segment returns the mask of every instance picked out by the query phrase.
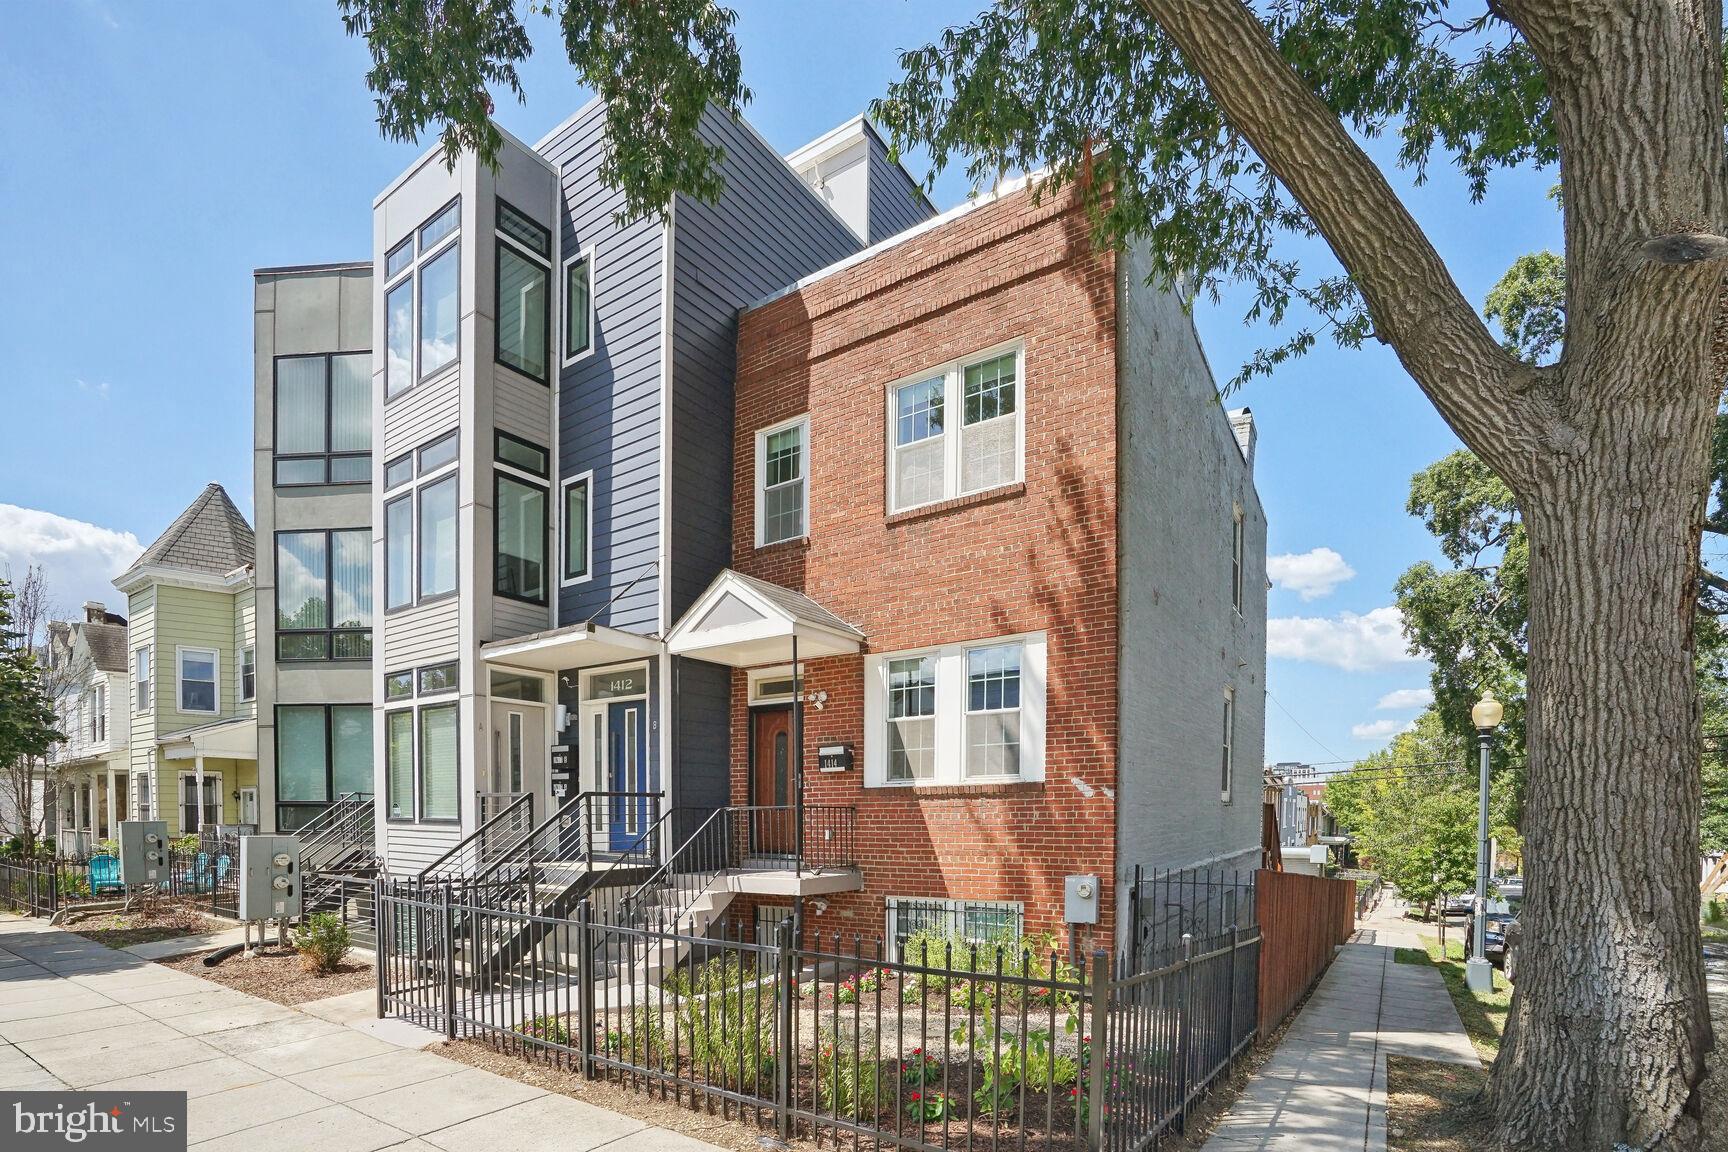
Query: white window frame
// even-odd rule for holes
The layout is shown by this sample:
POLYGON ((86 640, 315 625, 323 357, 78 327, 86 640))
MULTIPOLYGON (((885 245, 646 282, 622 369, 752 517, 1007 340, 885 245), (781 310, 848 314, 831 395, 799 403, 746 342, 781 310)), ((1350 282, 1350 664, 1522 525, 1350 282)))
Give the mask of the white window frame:
POLYGON ((595 503, 594 471, 589 470, 562 480, 558 487, 559 501, 557 514, 559 523, 557 563, 561 588, 589 583, 594 577, 594 537, 595 503), (568 524, 568 490, 579 485, 586 486, 587 496, 586 536, 584 542, 585 570, 583 575, 575 577, 567 576, 568 524))
POLYGON ((811 450, 810 421, 807 413, 758 430, 755 437, 754 492, 755 544, 756 548, 810 538, 810 460, 811 450), (773 541, 768 541, 765 536, 766 523, 765 506, 766 492, 767 442, 771 436, 793 428, 800 429, 800 470, 799 481, 803 486, 801 517, 802 532, 773 541))
POLYGON ((1233 506, 1231 592, 1233 610, 1241 617, 1243 610, 1246 550, 1245 552, 1245 532, 1244 511, 1239 503, 1233 506))
POLYGON ((1025 909, 1022 901, 895 895, 885 896, 885 938, 890 954, 888 958, 892 962, 898 962, 901 958, 898 952, 899 922, 901 904, 938 906, 949 919, 963 924, 966 913, 971 909, 992 913, 1009 912, 1013 914, 1023 938, 1025 929, 1025 909))
POLYGON ((246 645, 240 649, 237 661, 237 698, 242 703, 256 701, 256 645, 246 645), (250 663, 253 682, 252 689, 249 693, 246 685, 248 665, 250 663))
POLYGON ((971 639, 937 647, 867 655, 865 665, 864 787, 873 788, 966 787, 1024 782, 1033 783, 1045 780, 1045 718, 1047 695, 1048 643, 1046 633, 1038 632, 971 639), (1021 726, 1020 771, 1018 775, 965 776, 965 753, 966 655, 969 650, 1013 645, 1021 645, 1021 726), (936 751, 934 776, 923 780, 890 780, 887 775, 887 670, 889 661, 927 655, 936 660, 936 751))
POLYGON ((153 711, 154 679, 154 665, 153 646, 145 645, 134 649, 133 656, 133 691, 134 695, 133 708, 134 714, 144 714, 153 711), (147 670, 140 671, 147 665, 147 670))
POLYGON ((184 836, 200 831, 207 824, 221 824, 225 797, 222 772, 218 770, 207 770, 201 774, 205 781, 216 781, 215 793, 217 820, 207 822, 202 797, 198 797, 199 829, 188 829, 184 827, 184 793, 187 780, 195 780, 199 774, 194 770, 180 770, 177 774, 175 805, 176 818, 181 824, 180 834, 184 836))
POLYGON ((753 706, 791 703, 795 700, 792 691, 767 695, 759 694, 759 685, 765 682, 799 679, 807 673, 801 661, 798 667, 796 676, 792 665, 747 669, 747 704, 753 706))
POLYGON ((200 716, 219 716, 222 712, 220 694, 221 668, 219 647, 176 646, 175 685, 175 706, 177 714, 200 716), (214 708, 209 710, 199 709, 189 709, 184 706, 183 685, 184 660, 188 653, 208 654, 212 657, 214 708))
POLYGON ((151 818, 152 810, 153 789, 151 785, 152 773, 145 771, 131 773, 131 787, 133 794, 129 799, 136 818, 142 820, 151 818))
POLYGON ((562 367, 568 367, 593 356, 597 342, 596 315, 596 275, 595 246, 591 243, 563 261, 560 271, 557 317, 560 331, 558 336, 562 367), (568 333, 567 298, 570 266, 586 260, 588 275, 588 342, 586 348, 573 353, 568 346, 568 333))
POLYGON ((1026 347, 1024 338, 1018 338, 896 379, 887 386, 885 397, 885 505, 889 516, 1025 482, 1026 347), (1012 478, 973 491, 964 489, 961 482, 964 369, 1010 353, 1016 356, 1015 441, 1015 468, 1012 478), (901 388, 931 380, 939 375, 943 380, 943 492, 938 498, 914 504, 897 503, 895 455, 899 449, 897 442, 897 395, 901 388))
POLYGON ((1232 798, 1234 774, 1234 755, 1236 739, 1235 691, 1228 687, 1224 691, 1224 710, 1221 755, 1221 802, 1230 803, 1232 798))

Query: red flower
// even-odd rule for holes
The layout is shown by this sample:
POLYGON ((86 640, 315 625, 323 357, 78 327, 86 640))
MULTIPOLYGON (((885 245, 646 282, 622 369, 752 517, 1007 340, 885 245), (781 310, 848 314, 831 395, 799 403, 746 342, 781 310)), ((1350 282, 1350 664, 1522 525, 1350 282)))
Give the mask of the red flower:
POLYGON ((909 1094, 912 1101, 917 1101, 921 1099, 921 1093, 915 1091, 909 1094))

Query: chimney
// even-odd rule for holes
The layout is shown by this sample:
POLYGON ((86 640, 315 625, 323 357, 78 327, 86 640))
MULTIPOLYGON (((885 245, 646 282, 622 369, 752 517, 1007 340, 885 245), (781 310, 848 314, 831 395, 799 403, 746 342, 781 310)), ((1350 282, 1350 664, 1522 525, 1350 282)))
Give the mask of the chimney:
POLYGON ((1247 406, 1227 413, 1230 425, 1249 472, 1253 473, 1256 439, 1256 427, 1251 411, 1247 406))
POLYGON ((83 605, 86 623, 105 623, 107 619, 107 613, 104 602, 90 601, 83 605))

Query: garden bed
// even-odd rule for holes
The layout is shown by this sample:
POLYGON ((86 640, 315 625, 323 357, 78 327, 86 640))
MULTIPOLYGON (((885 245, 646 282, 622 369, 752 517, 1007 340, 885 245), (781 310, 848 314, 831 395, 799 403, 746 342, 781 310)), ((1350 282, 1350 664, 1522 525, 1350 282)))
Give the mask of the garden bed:
POLYGON ((198 909, 176 902, 164 900, 129 911, 107 910, 86 912, 70 911, 63 926, 77 935, 116 949, 223 930, 233 927, 233 923, 210 918, 198 909))
POLYGON ((375 969, 368 963, 346 959, 330 975, 319 975, 304 970, 301 955, 291 947, 283 948, 273 942, 250 957, 235 955, 210 968, 203 964, 204 953, 160 962, 164 965, 285 1006, 291 1006, 376 987, 375 969))

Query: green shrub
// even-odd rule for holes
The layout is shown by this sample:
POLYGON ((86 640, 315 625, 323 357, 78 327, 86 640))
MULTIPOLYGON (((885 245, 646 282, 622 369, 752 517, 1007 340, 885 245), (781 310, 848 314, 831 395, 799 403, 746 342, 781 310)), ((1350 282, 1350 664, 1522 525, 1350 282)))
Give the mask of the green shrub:
POLYGON ((622 1060, 641 1063, 651 1059, 663 1059, 668 1050, 661 1016, 658 1011, 645 1006, 633 1009, 627 1019, 617 1028, 607 1029, 603 1042, 605 1053, 622 1060))
POLYGON ((321 912, 304 919, 294 930, 294 944, 301 957, 302 968, 320 977, 337 972, 352 943, 351 931, 335 913, 321 912))
POLYGON ((513 1029, 517 1033, 531 1038, 566 1047, 570 1045, 571 1038, 567 1020, 559 1016, 539 1016, 513 1029))
POLYGON ((820 1106, 831 1115, 862 1122, 874 1121, 879 1117, 882 1098, 889 1077, 885 1076, 880 1058, 865 1058, 855 1050, 848 1050, 836 1044, 825 1034, 818 1061, 819 1093, 820 1106))
POLYGON ((1728 902, 1721 898, 1712 898, 1706 903, 1704 921, 1711 925, 1718 925, 1728 920, 1728 902))

